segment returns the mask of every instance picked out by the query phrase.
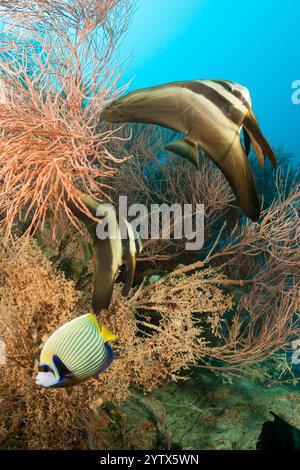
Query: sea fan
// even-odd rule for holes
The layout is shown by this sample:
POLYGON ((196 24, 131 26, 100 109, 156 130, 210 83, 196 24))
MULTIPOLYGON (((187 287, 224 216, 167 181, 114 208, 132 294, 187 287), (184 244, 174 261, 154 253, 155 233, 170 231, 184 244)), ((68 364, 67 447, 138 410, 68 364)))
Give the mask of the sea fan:
POLYGON ((82 191, 99 200, 107 199, 107 178, 113 175, 122 158, 114 158, 107 145, 115 137, 115 131, 99 124, 99 116, 104 106, 121 92, 117 85, 123 67, 116 59, 117 48, 130 20, 131 4, 125 0, 107 0, 102 2, 90 1, 65 2, 51 1, 0 2, 0 9, 3 21, 0 37, 1 46, 0 61, 1 94, 0 111, 0 209, 7 236, 12 237, 12 227, 18 217, 29 221, 26 233, 33 233, 45 220, 46 215, 49 210, 53 213, 53 234, 55 235, 62 208, 75 225, 77 221, 69 207, 69 202, 90 215, 81 198, 82 191))

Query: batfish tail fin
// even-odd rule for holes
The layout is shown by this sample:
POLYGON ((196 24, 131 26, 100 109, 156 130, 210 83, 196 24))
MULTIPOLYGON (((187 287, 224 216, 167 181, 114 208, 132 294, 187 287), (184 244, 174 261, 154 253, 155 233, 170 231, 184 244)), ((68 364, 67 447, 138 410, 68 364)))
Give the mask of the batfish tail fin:
POLYGON ((250 111, 245 117, 243 122, 243 126, 246 130, 250 137, 253 146, 259 160, 261 167, 264 161, 263 156, 268 157, 273 167, 276 168, 276 158, 274 153, 272 149, 263 135, 261 131, 255 115, 250 111))
POLYGON ((257 221, 260 215, 260 205, 257 194, 254 178, 243 147, 240 140, 240 136, 238 134, 231 147, 225 156, 221 156, 216 154, 211 156, 220 169, 222 170, 235 194, 238 201, 243 211, 248 217, 254 221, 257 221))
POLYGON ((200 168, 200 160, 198 147, 196 142, 195 142, 188 137, 185 137, 172 142, 165 146, 165 149, 173 152, 179 156, 185 158, 191 162, 196 168, 198 171, 200 168))

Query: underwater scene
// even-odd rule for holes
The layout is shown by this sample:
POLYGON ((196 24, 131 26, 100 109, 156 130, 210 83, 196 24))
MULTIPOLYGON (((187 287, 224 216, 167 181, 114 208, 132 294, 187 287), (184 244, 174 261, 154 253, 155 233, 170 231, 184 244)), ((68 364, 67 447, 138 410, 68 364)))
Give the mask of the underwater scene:
POLYGON ((236 0, 0 0, 0 450, 163 451, 174 452, 212 450, 300 450, 300 139, 300 71, 299 0, 272 0, 244 2, 236 0))

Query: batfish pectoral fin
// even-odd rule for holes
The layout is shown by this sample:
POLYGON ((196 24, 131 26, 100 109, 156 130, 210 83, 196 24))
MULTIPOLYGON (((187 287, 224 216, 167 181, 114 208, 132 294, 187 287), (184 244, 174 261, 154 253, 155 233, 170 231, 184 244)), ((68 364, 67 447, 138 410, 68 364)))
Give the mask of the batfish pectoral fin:
POLYGON ((125 261, 127 271, 126 280, 122 290, 122 296, 126 297, 128 296, 131 289, 134 278, 135 271, 136 265, 136 259, 135 254, 130 252, 127 257, 125 261))
POLYGON ((262 161, 264 160, 263 156, 268 157, 273 167, 276 168, 276 158, 274 153, 261 131, 255 115, 250 111, 245 117, 243 121, 243 126, 246 130, 250 137, 253 146, 256 153, 261 166, 262 166, 262 161))
POLYGON ((254 178, 243 147, 241 143, 239 134, 234 141, 233 144, 229 150, 225 155, 211 155, 212 158, 224 174, 233 190, 240 205, 243 211, 248 217, 254 221, 257 221, 260 215, 260 205, 257 194, 254 178))
POLYGON ((173 152, 179 156, 185 158, 191 162, 196 168, 198 171, 200 168, 200 160, 198 146, 196 142, 192 140, 188 137, 185 137, 172 142, 165 146, 165 149, 173 152))

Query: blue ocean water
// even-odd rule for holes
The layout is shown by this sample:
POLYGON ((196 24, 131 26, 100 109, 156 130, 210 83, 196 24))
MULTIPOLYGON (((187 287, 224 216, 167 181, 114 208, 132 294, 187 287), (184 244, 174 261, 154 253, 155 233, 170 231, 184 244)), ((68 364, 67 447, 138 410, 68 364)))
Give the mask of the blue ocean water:
POLYGON ((273 146, 282 145, 286 151, 293 154, 293 164, 300 165, 300 146, 299 135, 300 113, 300 47, 299 24, 300 0, 253 0, 246 2, 239 0, 139 0, 134 18, 122 47, 122 55, 131 55, 130 63, 123 80, 128 81, 133 79, 130 90, 172 81, 208 78, 220 78, 236 81, 248 87, 252 96, 254 110, 258 118, 264 133, 273 146))

